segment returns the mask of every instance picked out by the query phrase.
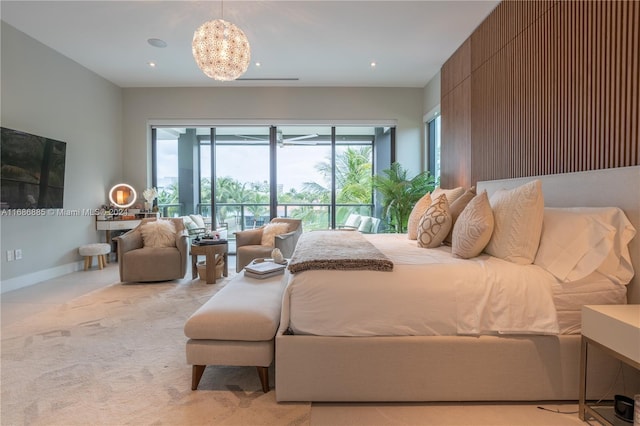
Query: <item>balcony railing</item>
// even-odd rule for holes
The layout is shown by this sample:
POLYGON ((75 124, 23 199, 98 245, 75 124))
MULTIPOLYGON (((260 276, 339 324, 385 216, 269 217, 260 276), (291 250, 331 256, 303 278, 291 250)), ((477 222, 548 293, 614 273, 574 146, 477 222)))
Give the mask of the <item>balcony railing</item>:
MULTIPOLYGON (((233 238, 233 232, 256 228, 268 223, 270 219, 268 203, 217 203, 217 225, 227 225, 229 238, 233 238)), ((331 203, 278 203, 276 217, 292 217, 302 219, 304 230, 331 229, 331 203)), ((342 224, 351 213, 355 213, 369 216, 373 215, 374 206, 370 204, 336 204, 337 213, 336 218, 336 225, 342 224)), ((186 214, 183 204, 158 204, 161 215, 165 217, 178 217, 186 214)), ((195 211, 207 218, 211 217, 211 204, 197 204, 195 211)))

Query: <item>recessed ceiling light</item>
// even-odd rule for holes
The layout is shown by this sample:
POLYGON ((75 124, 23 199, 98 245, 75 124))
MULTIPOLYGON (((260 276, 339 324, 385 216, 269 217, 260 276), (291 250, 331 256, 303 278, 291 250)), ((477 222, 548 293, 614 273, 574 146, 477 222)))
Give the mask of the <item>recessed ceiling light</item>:
POLYGON ((157 63, 153 61, 150 61, 147 63, 149 67, 154 68, 157 66, 157 63))
POLYGON ((375 63, 377 62, 373 61, 370 63, 370 67, 373 68, 375 68, 377 64, 375 63))
POLYGON ((156 38, 149 38, 147 41, 149 45, 159 48, 163 48, 167 47, 167 43, 163 40, 156 38))
POLYGON ((261 67, 261 62, 255 62, 255 66, 257 67, 261 67))

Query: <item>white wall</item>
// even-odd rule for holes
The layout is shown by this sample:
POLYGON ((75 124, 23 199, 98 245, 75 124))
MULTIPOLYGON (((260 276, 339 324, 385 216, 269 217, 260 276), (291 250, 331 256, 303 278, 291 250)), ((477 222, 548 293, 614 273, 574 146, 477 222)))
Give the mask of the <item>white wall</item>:
POLYGON ((440 103, 441 99, 441 75, 439 71, 426 85, 424 91, 423 112, 426 118, 431 119, 437 109, 439 114, 440 103))
MULTIPOLYGON (((3 22, 1 26, 1 91, 2 105, 0 120, 2 126, 67 142, 67 157, 65 175, 64 210, 97 208, 106 201, 106 193, 109 187, 121 178, 122 138, 122 93, 121 89, 3 22)), ((103 236, 95 230, 95 218, 90 216, 80 217, 17 217, 1 216, 0 220, 1 274, 1 292, 7 291, 70 272, 77 268, 81 259, 77 252, 79 245, 98 241, 103 236), (10 262, 6 261, 6 250, 18 248, 23 250, 23 260, 10 262)))
POLYGON ((272 120, 275 125, 280 120, 397 120, 396 160, 413 173, 421 171, 423 129, 422 122, 423 88, 303 88, 277 87, 265 88, 246 87, 238 88, 124 88, 124 143, 123 147, 124 179, 136 188, 142 189, 150 183, 150 169, 151 165, 149 120, 179 121, 192 120, 272 120))

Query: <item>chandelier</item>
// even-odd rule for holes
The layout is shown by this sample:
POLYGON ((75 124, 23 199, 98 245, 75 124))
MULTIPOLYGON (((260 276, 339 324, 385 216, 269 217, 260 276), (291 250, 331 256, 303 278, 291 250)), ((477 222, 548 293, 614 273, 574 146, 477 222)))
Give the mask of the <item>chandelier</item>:
POLYGON ((247 71, 250 60, 250 46, 248 40, 243 31, 233 24, 222 19, 217 19, 203 23, 194 33, 192 44, 192 52, 197 65, 207 76, 216 80, 225 81, 235 80, 247 71))

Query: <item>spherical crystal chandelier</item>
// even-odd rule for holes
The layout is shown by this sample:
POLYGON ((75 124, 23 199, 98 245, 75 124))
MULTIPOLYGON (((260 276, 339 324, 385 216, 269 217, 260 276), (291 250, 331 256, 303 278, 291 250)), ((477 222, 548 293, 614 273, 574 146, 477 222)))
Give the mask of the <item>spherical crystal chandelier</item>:
POLYGON ((216 80, 225 81, 235 80, 247 71, 250 60, 250 46, 248 40, 243 31, 233 24, 221 19, 217 19, 203 23, 194 33, 192 44, 192 52, 197 65, 207 76, 216 80))

